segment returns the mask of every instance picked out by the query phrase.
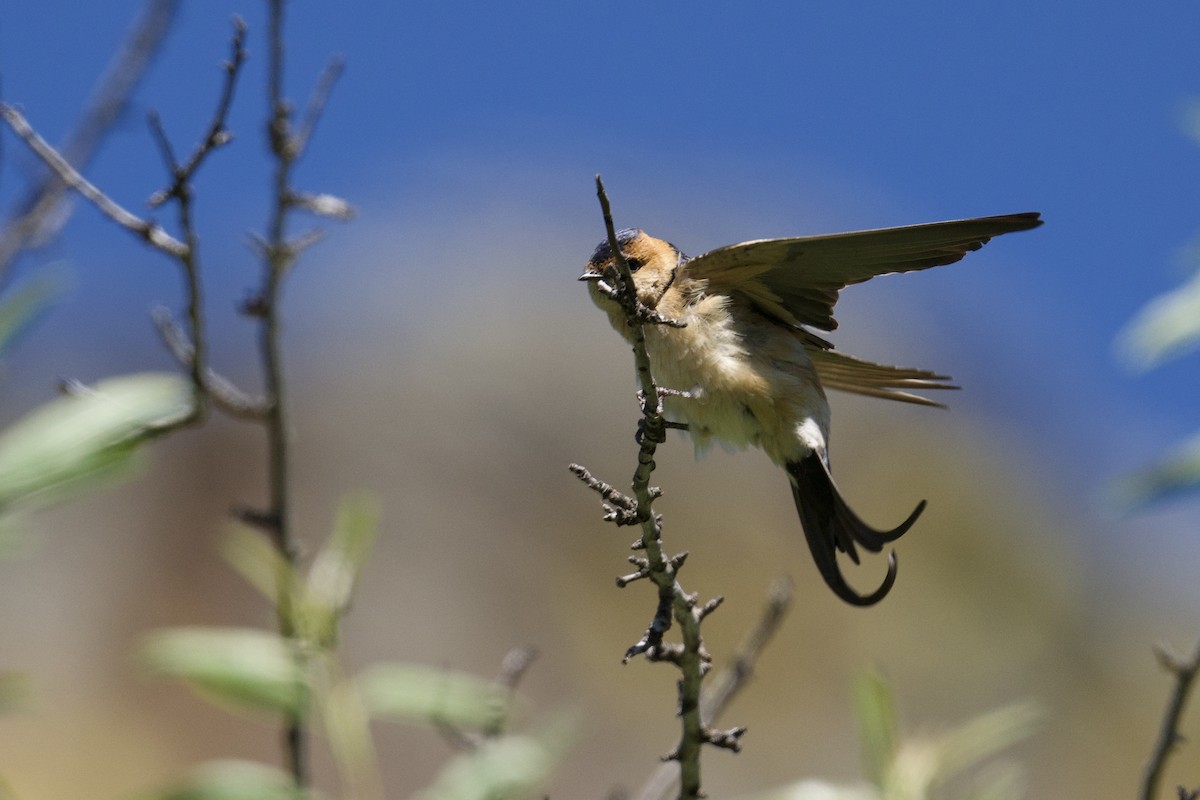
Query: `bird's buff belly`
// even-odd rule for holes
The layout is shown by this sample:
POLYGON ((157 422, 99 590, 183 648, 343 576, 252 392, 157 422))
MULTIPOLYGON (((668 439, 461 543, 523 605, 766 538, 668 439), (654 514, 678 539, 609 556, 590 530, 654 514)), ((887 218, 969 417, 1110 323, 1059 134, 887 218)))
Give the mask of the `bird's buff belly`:
POLYGON ((730 337, 719 346, 710 346, 701 351, 690 349, 676 335, 680 329, 647 331, 647 348, 655 381, 661 388, 689 392, 689 397, 667 396, 664 401, 665 416, 672 421, 686 423, 698 453, 706 450, 715 438, 724 446, 736 449, 753 446, 762 448, 772 460, 782 464, 803 448, 796 439, 795 428, 810 416, 802 407, 804 398, 788 392, 781 394, 775 389, 789 377, 770 363, 749 358, 737 339, 730 337))

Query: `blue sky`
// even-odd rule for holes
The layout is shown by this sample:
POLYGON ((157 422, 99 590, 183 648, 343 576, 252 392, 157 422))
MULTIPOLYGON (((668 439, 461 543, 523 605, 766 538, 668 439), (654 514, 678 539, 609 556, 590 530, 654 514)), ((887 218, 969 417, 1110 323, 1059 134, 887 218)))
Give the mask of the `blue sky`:
MULTIPOLYGON (((919 279, 866 285, 843 303, 845 319, 875 319, 887 347, 845 334, 865 356, 911 355, 899 342, 921 334, 945 354, 968 389, 960 403, 1046 444, 1049 459, 1070 464, 1070 483, 1097 494, 1111 475, 1145 462, 1195 429, 1196 361, 1177 361, 1148 376, 1130 376, 1112 358, 1114 334, 1146 300, 1183 279, 1172 254, 1199 230, 1200 150, 1181 131, 1181 109, 1200 89, 1195 45, 1200 11, 1194 4, 974 3, 714 3, 295 3, 289 10, 289 94, 301 101, 329 54, 342 53, 348 67, 300 175, 300 184, 349 196, 361 210, 358 226, 332 232, 331 243, 371 253, 361 271, 394 272, 411 285, 461 286, 471 279, 460 267, 416 263, 451 237, 510 236, 531 249, 531 276, 562 275, 566 293, 573 268, 601 236, 590 176, 604 172, 621 223, 641 225, 695 253, 735 240, 1030 210, 1044 213, 1045 228, 995 243, 962 266, 919 279), (865 313, 878 304, 892 307, 896 324, 865 313)), ((244 217, 263 219, 260 119, 264 16, 261 3, 186 3, 162 57, 89 175, 134 209, 163 181, 141 114, 156 107, 181 151, 195 139, 215 98, 232 13, 243 13, 250 25, 251 58, 231 123, 239 140, 206 169, 198 188, 237 186, 200 208, 215 295, 246 285, 244 234, 244 217)), ((2 92, 51 140, 63 134, 141 3, 65 4, 49 13, 44 3, 10 0, 0 10, 2 92)), ((25 267, 58 257, 75 263, 77 292, 54 319, 59 326, 120 312, 176 292, 175 277, 85 208, 60 244, 25 267)), ((11 200, 28 159, 8 137, 0 199, 11 200)), ((296 295, 320 298, 335 283, 297 280, 296 295)), ((395 298, 398 315, 416 300, 395 298)), ((235 324, 226 304, 213 313, 235 324)))

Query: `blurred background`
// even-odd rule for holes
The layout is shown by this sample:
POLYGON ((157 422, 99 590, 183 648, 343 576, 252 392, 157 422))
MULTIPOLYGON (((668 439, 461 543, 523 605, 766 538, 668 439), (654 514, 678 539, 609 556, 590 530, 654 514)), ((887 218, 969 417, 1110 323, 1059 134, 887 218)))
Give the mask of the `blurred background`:
MULTIPOLYGON (((592 797, 641 782, 675 740, 673 670, 620 657, 645 628, 654 602, 645 584, 616 590, 631 535, 601 523, 597 500, 566 472, 571 460, 622 486, 633 469, 636 409, 630 354, 574 278, 604 232, 591 181, 603 172, 618 225, 640 226, 692 253, 743 240, 1038 210, 1045 227, 998 240, 956 266, 853 286, 838 305, 838 348, 873 360, 945 371, 963 385, 946 412, 834 395, 833 464, 842 489, 869 522, 895 525, 921 497, 930 502, 921 524, 900 543, 899 583, 884 604, 866 611, 841 605, 816 576, 783 478, 758 451, 694 457, 688 441, 672 437, 658 459, 668 546, 691 551, 684 586, 727 602, 705 625, 718 663, 757 618, 772 580, 787 572, 797 581, 797 606, 725 723, 749 726, 743 754, 708 753, 705 784, 713 798, 749 793, 808 776, 847 782, 862 778, 850 693, 855 674, 875 665, 892 681, 907 728, 932 731, 1013 701, 1036 700, 1046 712, 1040 733, 1010 753, 1026 769, 1031 796, 1128 796, 1136 785, 1171 684, 1151 653, 1160 640, 1187 651, 1200 628, 1200 544, 1194 499, 1121 515, 1109 487, 1194 432, 1200 417, 1196 359, 1135 376, 1113 355, 1116 334, 1151 297, 1181 282, 1190 265, 1177 255, 1199 231, 1200 153, 1186 126, 1200 86, 1196 4, 1011 3, 653 3, 291 3, 286 92, 300 104, 332 53, 348 62, 296 182, 350 199, 360 214, 311 251, 287 284, 285 344, 293 412, 297 520, 305 542, 321 542, 344 492, 368 488, 381 498, 384 526, 344 634, 349 665, 402 659, 492 675, 510 646, 532 643, 542 652, 522 685, 535 715, 574 709, 580 736, 550 789, 555 796, 592 797)), ((21 554, 0 562, 0 669, 29 672, 36 692, 27 712, 0 718, 0 770, 19 797, 125 797, 212 756, 277 757, 275 726, 226 716, 177 686, 147 681, 131 655, 145 632, 169 624, 271 624, 271 613, 219 557, 216 544, 233 505, 263 500, 263 442, 258 431, 220 418, 154 446, 137 479, 26 519, 21 554)), ((162 52, 86 174, 138 214, 167 177, 143 119, 156 108, 179 153, 196 142, 214 108, 234 13, 247 18, 251 54, 229 122, 237 139, 211 159, 195 184, 215 367, 257 389, 254 329, 235 309, 259 279, 247 239, 267 223, 263 3, 183 3, 162 52)), ((80 203, 62 236, 19 262, 16 279, 54 268, 72 287, 5 363, 0 410, 5 425, 52 396, 55 382, 171 368, 148 319, 153 304, 181 305, 176 268, 80 203)), ((0 8, 0 89, 51 142, 64 137, 143 3, 61 4, 8 0, 0 8)), ((389 797, 424 787, 453 751, 431 730, 378 728, 389 797)), ((0 208, 13 204, 37 165, 20 141, 4 132, 0 208)), ((851 573, 856 586, 875 586, 884 566, 876 560, 851 573)), ((1167 780, 1198 783, 1184 765, 1167 780)), ((329 762, 319 763, 319 783, 333 785, 329 762)))

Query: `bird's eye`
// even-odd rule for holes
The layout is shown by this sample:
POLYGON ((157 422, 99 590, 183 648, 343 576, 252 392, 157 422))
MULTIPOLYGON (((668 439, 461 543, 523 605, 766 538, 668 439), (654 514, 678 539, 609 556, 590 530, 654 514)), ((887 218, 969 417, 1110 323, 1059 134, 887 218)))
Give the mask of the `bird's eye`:
POLYGON ((635 272, 639 270, 644 264, 644 260, 637 258, 627 258, 626 260, 631 272, 635 272))

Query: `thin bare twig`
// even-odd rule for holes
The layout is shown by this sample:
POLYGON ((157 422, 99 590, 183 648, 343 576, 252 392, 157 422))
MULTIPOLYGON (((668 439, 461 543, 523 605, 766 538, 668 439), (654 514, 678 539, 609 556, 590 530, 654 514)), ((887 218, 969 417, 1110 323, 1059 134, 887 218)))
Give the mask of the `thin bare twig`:
POLYGON ((1164 713, 1155 747, 1144 769, 1142 786, 1139 796, 1140 800, 1154 800, 1169 755, 1182 739, 1178 726, 1194 681, 1200 670, 1200 643, 1189 660, 1185 660, 1163 647, 1156 649, 1160 665, 1175 677, 1175 685, 1164 713))
POLYGON ((151 197, 150 206, 156 206, 173 197, 180 197, 182 193, 190 194, 189 184, 203 162, 214 151, 231 141, 232 137, 227 128, 228 115, 231 109, 238 77, 247 57, 245 48, 246 26, 244 19, 234 16, 234 34, 231 40, 231 57, 223 66, 225 77, 217 106, 207 128, 185 163, 178 162, 156 113, 151 115, 150 123, 173 179, 171 184, 151 197))
MULTIPOLYGON (((700 700, 701 721, 706 727, 710 727, 751 678, 758 660, 778 629, 791 605, 794 586, 789 578, 780 578, 771 585, 766 606, 758 623, 736 650, 728 665, 709 680, 700 700)), ((679 773, 673 766, 664 764, 660 766, 633 796, 633 800, 666 800, 678 783, 679 773)))
POLYGON ((701 797, 700 752, 704 743, 736 750, 743 729, 718 732, 703 725, 700 709, 701 684, 711 662, 700 633, 700 621, 715 608, 719 601, 703 604, 684 590, 675 577, 687 554, 667 557, 662 546, 662 517, 653 511, 652 502, 663 493, 650 485, 657 445, 664 441, 667 424, 662 415, 662 394, 654 381, 645 341, 644 324, 680 325, 644 307, 637 299, 632 273, 618 244, 609 201, 599 174, 595 180, 609 244, 617 265, 617 286, 612 287, 612 298, 622 307, 628 325, 637 375, 642 416, 639 425, 637 466, 632 481, 632 496, 622 494, 577 465, 571 465, 571 471, 605 500, 605 519, 621 525, 638 525, 643 533, 634 548, 645 551, 645 556, 632 559, 638 571, 618 579, 618 587, 646 577, 656 585, 657 602, 652 621, 639 641, 626 650, 625 662, 640 654, 654 661, 670 661, 681 670, 678 696, 681 733, 678 744, 664 759, 679 762, 679 798, 689 800, 701 797), (663 637, 673 624, 678 622, 682 643, 664 644, 663 637))
MULTIPOLYGON (((265 416, 268 403, 267 398, 250 396, 237 387, 229 380, 211 368, 203 370, 201 379, 205 391, 216 407, 232 417, 250 420, 260 420, 265 416)), ((194 364, 194 349, 175 318, 167 308, 159 306, 151 311, 152 319, 164 345, 180 364, 191 371, 194 364)))
POLYGON ((154 221, 141 218, 122 207, 88 181, 33 129, 23 115, 11 105, 0 103, 0 116, 10 127, 54 172, 65 184, 76 191, 114 222, 158 249, 177 259, 186 253, 186 244, 171 236, 154 221))
POLYGON ((227 381, 213 373, 207 366, 207 340, 205 335, 203 293, 199 255, 199 239, 196 233, 193 206, 192 179, 209 154, 229 140, 226 124, 239 75, 246 58, 245 44, 246 26, 240 18, 235 17, 230 59, 224 65, 224 79, 216 107, 200 141, 184 165, 178 162, 158 115, 151 113, 149 123, 171 177, 168 187, 156 193, 150 200, 152 206, 171 200, 175 201, 179 227, 185 243, 185 250, 177 256, 183 272, 187 307, 188 337, 184 337, 169 315, 157 314, 155 322, 169 349, 189 371, 193 387, 194 406, 193 419, 203 419, 209 397, 216 397, 218 406, 237 415, 248 415, 253 407, 241 402, 240 393, 227 381))
MULTIPOLYGON (((123 45, 99 79, 81 119, 59 150, 66 162, 81 170, 89 161, 113 125, 125 110, 135 88, 146 73, 178 12, 180 0, 150 0, 123 45)), ((61 210, 67 187, 55 172, 48 172, 44 178, 31 186, 23 200, 16 207, 0 234, 0 283, 17 254, 28 247, 35 247, 56 234, 70 215, 61 210)))
MULTIPOLYGON (((299 559, 299 547, 292 534, 286 392, 282 366, 278 309, 282 280, 294 258, 285 238, 286 217, 289 206, 291 169, 294 159, 291 130, 291 109, 283 94, 284 34, 284 0, 268 0, 268 20, 267 138, 275 163, 270 218, 264 244, 263 284, 257 295, 247 307, 254 306, 260 323, 259 343, 269 406, 264 422, 267 434, 267 456, 268 506, 259 516, 268 523, 265 527, 287 566, 279 582, 276 610, 280 633, 294 641, 297 637, 293 609, 295 591, 295 566, 299 559)), ((303 715, 293 714, 285 722, 284 747, 289 769, 296 787, 302 789, 309 786, 308 735, 303 715)), ((294 644, 295 658, 302 664, 304 657, 298 642, 294 644)))
MULTIPOLYGON (((290 241, 287 236, 287 220, 298 194, 292 186, 293 167, 307 145, 340 70, 340 61, 334 60, 318 84, 299 132, 293 130, 292 105, 286 100, 283 88, 284 60, 284 20, 285 0, 268 0, 267 139, 275 165, 272 183, 272 206, 265 234, 257 242, 263 262, 263 280, 256 294, 244 303, 243 312, 259 320, 259 349, 263 367, 267 404, 263 421, 267 434, 268 482, 268 506, 254 513, 288 566, 280 580, 276 608, 280 634, 294 642, 295 659, 303 664, 305 656, 298 641, 294 617, 295 569, 300 554, 291 519, 289 428, 287 418, 286 387, 280 344, 281 328, 279 310, 283 281, 301 251, 319 239, 319 233, 306 235, 290 241)), ((299 713, 286 719, 284 745, 290 773, 297 787, 306 788, 310 782, 306 721, 299 713)))

